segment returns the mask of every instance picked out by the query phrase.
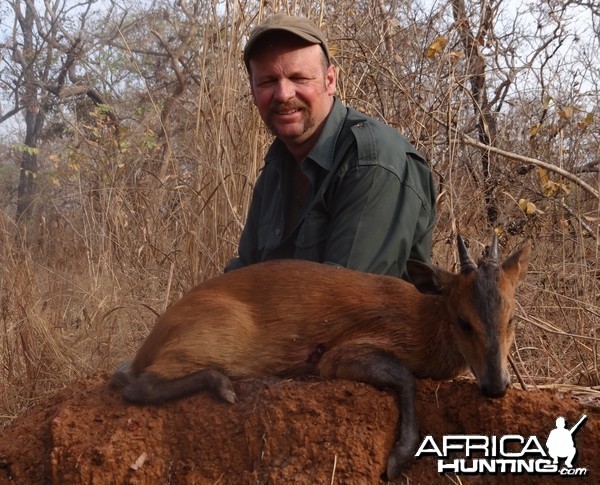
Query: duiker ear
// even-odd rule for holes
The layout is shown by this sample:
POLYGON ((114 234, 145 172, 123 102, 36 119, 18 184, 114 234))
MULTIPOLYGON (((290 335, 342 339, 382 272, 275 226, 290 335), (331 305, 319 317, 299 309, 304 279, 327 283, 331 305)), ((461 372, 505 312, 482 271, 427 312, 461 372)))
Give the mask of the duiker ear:
POLYGON ((440 294, 453 283, 457 275, 446 271, 439 268, 430 266, 420 261, 414 260, 407 260, 407 271, 412 283, 421 293, 428 294, 440 294))
POLYGON ((531 252, 531 242, 527 241, 522 247, 522 248, 510 255, 502 264, 502 269, 518 281, 521 281, 525 279, 526 274, 531 252))

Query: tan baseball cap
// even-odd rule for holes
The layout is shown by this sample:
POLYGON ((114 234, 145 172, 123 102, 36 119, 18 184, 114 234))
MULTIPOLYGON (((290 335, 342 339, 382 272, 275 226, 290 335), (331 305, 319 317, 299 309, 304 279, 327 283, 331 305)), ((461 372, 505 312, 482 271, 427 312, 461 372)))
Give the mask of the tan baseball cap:
POLYGON ((287 32, 295 35, 313 44, 320 44, 328 59, 330 58, 326 39, 322 31, 308 18, 283 14, 277 14, 268 18, 261 24, 253 30, 248 40, 244 49, 244 62, 248 68, 249 62, 253 48, 258 40, 266 34, 277 30, 287 32))

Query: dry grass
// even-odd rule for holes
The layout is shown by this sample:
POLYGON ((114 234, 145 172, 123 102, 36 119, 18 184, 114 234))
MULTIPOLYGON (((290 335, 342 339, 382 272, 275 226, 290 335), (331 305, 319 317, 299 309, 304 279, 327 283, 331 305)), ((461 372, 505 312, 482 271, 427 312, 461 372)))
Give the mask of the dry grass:
MULTIPOLYGON (((219 274, 227 259, 233 255, 268 138, 252 105, 238 53, 255 14, 248 12, 242 15, 231 10, 224 19, 208 18, 190 48, 197 74, 182 96, 176 98, 168 119, 161 120, 161 111, 170 89, 143 90, 121 101, 119 111, 125 121, 117 136, 100 110, 89 108, 87 119, 68 119, 68 136, 46 142, 40 150, 39 198, 35 217, 16 226, 9 202, 0 211, 0 421, 7 422, 43 396, 86 374, 113 369, 120 361, 132 355, 152 325, 156 315, 197 282, 219 274)), ((505 255, 529 237, 534 243, 530 273, 518 296, 518 333, 514 350, 515 361, 527 384, 556 384, 599 385, 600 273, 597 223, 600 217, 597 201, 573 188, 570 193, 546 198, 541 192, 539 177, 531 169, 516 177, 514 161, 498 159, 497 194, 505 255), (525 215, 516 202, 523 197, 534 201, 542 213, 525 215)), ((335 46, 340 75, 340 96, 350 104, 393 124, 410 137, 431 162, 440 188, 439 215, 434 240, 434 262, 449 269, 455 265, 454 235, 459 231, 469 238, 473 254, 478 257, 493 231, 486 223, 478 151, 458 143, 433 117, 453 110, 465 126, 470 123, 469 100, 458 92, 456 79, 443 76, 447 66, 423 57, 423 49, 437 34, 416 12, 407 12, 407 28, 398 27, 392 39, 380 34, 377 8, 350 19, 342 6, 327 13, 327 30, 335 46), (385 50, 390 41, 400 57, 385 50)), ((528 154, 527 139, 510 143, 513 150, 528 154)), ((503 140, 515 140, 514 125, 507 122, 503 140)), ((318 17, 320 12, 299 3, 298 9, 318 17)), ((552 159, 556 155, 548 144, 546 153, 535 154, 552 159)), ((586 179, 597 188, 599 176, 591 174, 586 179)), ((131 71, 141 68, 132 60, 131 71)))

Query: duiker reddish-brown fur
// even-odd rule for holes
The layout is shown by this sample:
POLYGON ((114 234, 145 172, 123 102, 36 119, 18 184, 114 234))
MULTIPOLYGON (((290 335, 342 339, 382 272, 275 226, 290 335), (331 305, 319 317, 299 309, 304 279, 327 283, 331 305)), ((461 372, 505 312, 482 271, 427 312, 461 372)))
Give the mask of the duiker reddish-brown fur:
POLYGON ((363 273, 330 265, 294 260, 280 260, 257 264, 225 274, 197 286, 169 308, 159 319, 132 362, 124 365, 114 374, 113 382, 124 387, 122 393, 125 399, 140 404, 157 403, 208 388, 227 401, 234 402, 236 397, 230 379, 271 375, 285 376, 308 375, 356 380, 392 390, 397 396, 401 419, 400 436, 388 459, 387 478, 394 478, 414 454, 419 439, 414 407, 415 377, 449 379, 471 369, 477 378, 483 394, 494 397, 503 396, 509 383, 507 360, 514 333, 512 322, 515 290, 519 281, 525 277, 530 251, 529 242, 502 263, 498 257, 498 243, 495 234, 488 257, 476 264, 468 256, 463 240, 458 237, 461 271, 457 274, 413 261, 408 263, 408 271, 414 285, 396 278, 363 273))

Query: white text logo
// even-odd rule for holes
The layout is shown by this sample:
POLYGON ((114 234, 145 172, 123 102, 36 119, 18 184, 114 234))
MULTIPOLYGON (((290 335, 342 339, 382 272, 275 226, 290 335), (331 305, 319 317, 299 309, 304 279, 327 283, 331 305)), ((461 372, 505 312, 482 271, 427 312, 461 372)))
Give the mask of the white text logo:
POLYGON ((587 418, 584 414, 573 427, 567 429, 564 417, 556 418, 556 428, 550 432, 544 447, 536 436, 506 435, 500 437, 481 435, 445 435, 439 443, 430 435, 426 436, 415 455, 418 458, 424 456, 436 456, 438 472, 470 475, 481 474, 555 474, 569 476, 587 476, 587 468, 575 468, 572 463, 576 455, 576 449, 573 437, 587 418))

